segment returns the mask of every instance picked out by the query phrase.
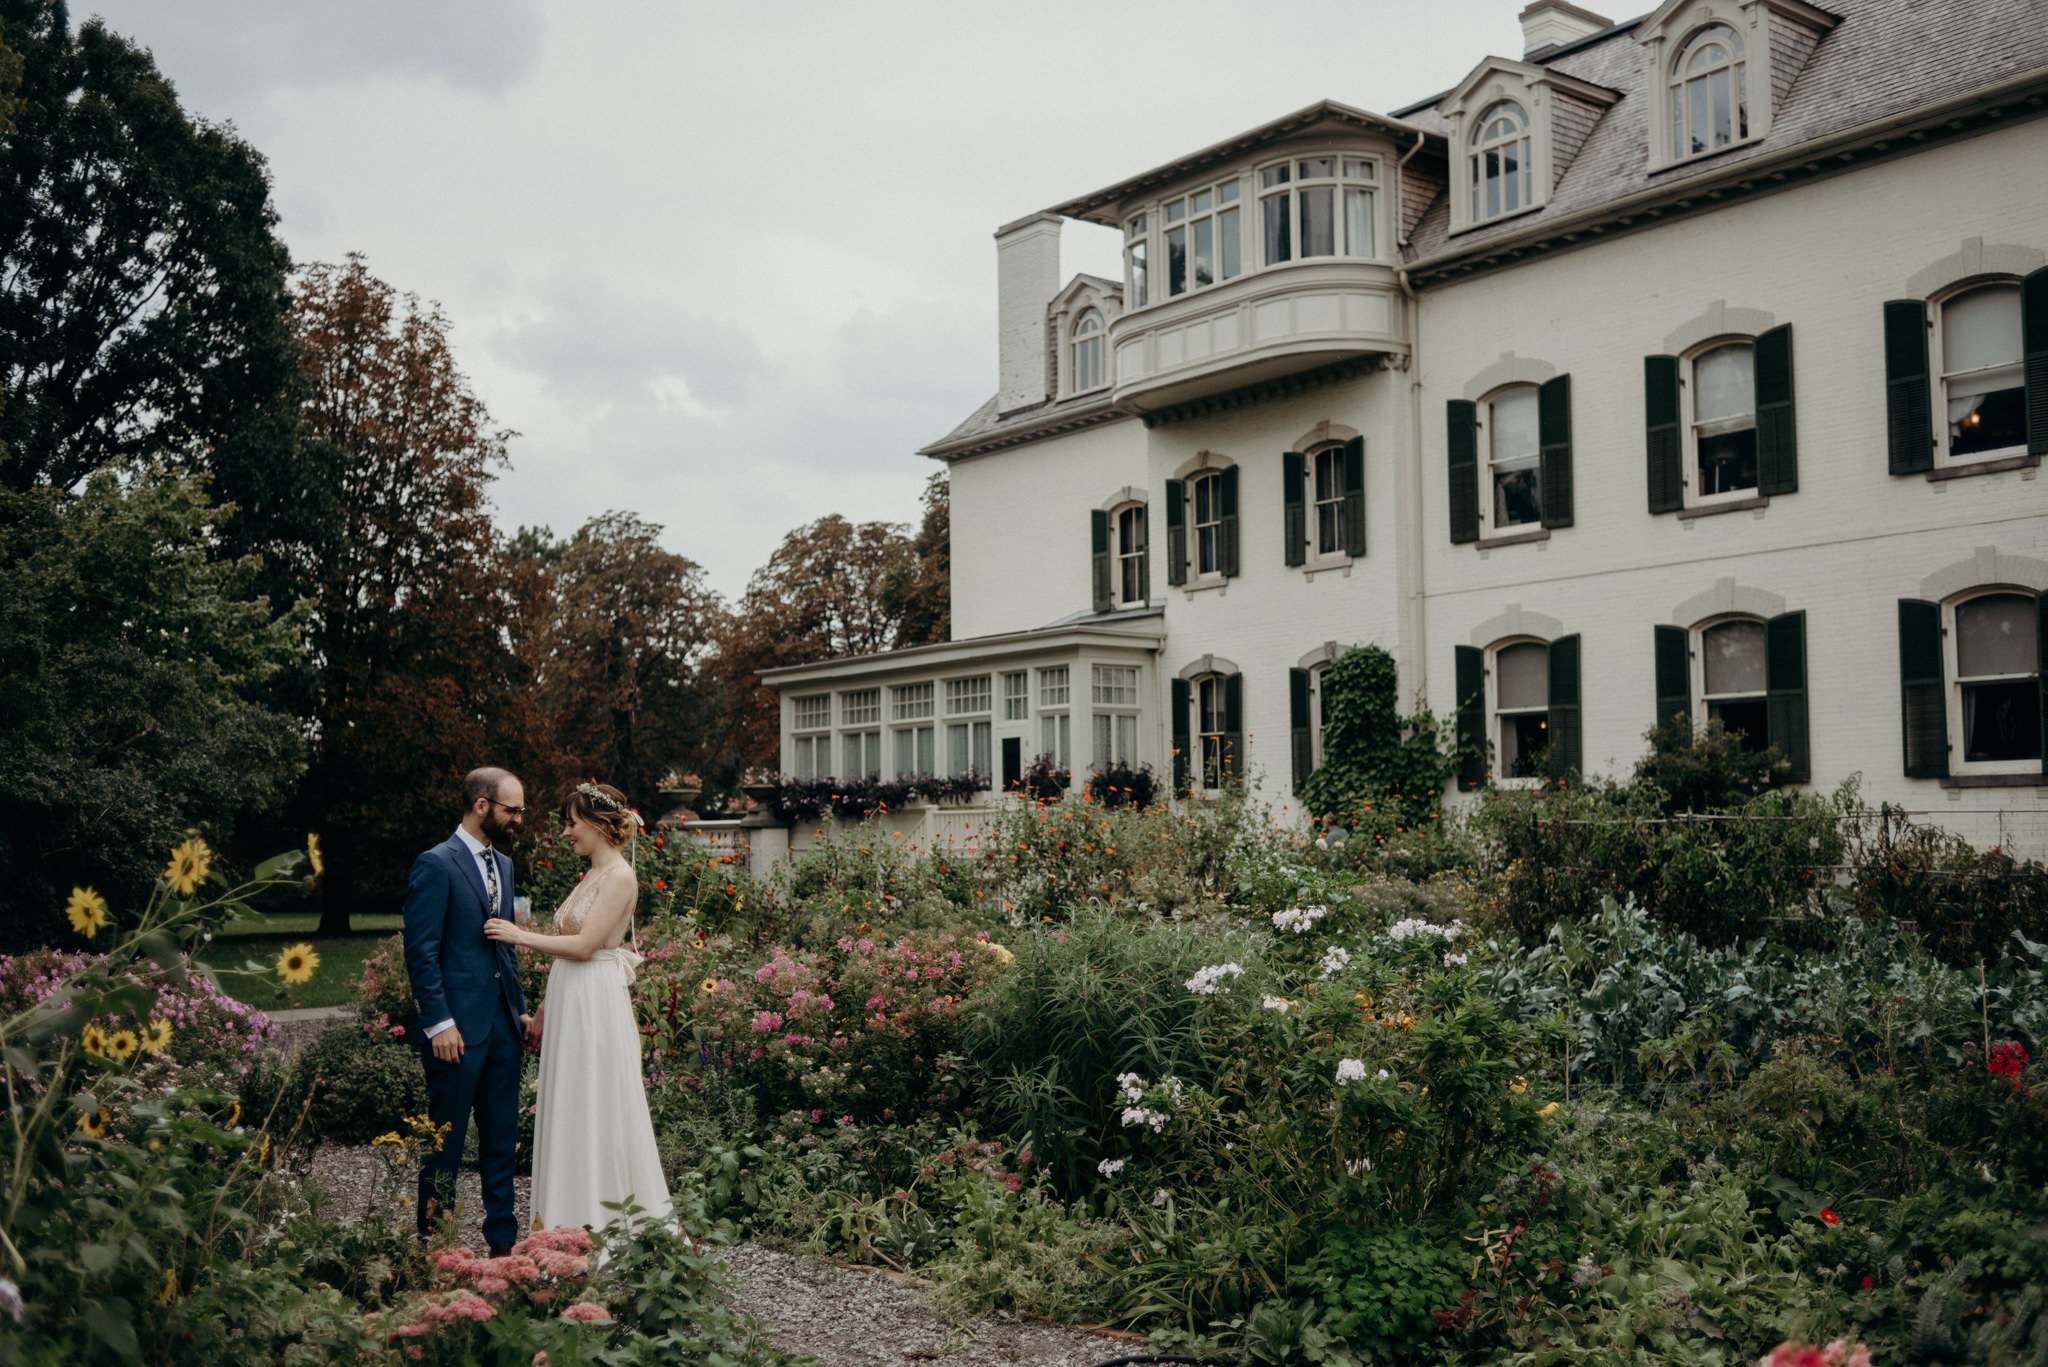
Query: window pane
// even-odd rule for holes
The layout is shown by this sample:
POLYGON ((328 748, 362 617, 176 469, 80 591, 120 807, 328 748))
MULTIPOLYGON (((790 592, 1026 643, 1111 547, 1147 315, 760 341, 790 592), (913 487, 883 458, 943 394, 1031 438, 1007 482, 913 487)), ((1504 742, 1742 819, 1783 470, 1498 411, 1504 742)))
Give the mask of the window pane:
POLYGON ((1217 216, 1217 227, 1219 238, 1220 278, 1227 280, 1236 277, 1241 271, 1239 210, 1229 209, 1217 216))
POLYGON ((1369 160, 1345 159, 1342 164, 1343 175, 1347 178, 1370 180, 1374 179, 1376 174, 1375 163, 1369 160))
POLYGON ((1497 707, 1501 710, 1547 707, 1547 646, 1536 642, 1505 647, 1496 654, 1497 687, 1496 692, 1497 707))
POLYGON ((1069 697, 1069 677, 1068 666, 1042 668, 1039 672, 1041 707, 1056 707, 1068 705, 1069 697))
POLYGON ((1147 278, 1146 242, 1142 240, 1130 244, 1129 255, 1133 307, 1143 307, 1147 302, 1148 283, 1147 278))
POLYGON ((1269 188, 1288 183, 1290 174, 1288 165, 1281 165, 1264 168, 1261 172, 1261 188, 1269 188))
POLYGON ((1498 216, 1502 212, 1501 185, 1502 169, 1499 151, 1490 151, 1484 156, 1485 174, 1486 205, 1485 216, 1490 217, 1498 216))
POLYGON ((1708 123, 1708 89, 1705 79, 1696 79, 1688 82, 1690 151, 1695 154, 1707 151, 1706 134, 1708 123))
POLYGON ((1212 191, 1202 191, 1194 195, 1192 202, 1193 211, 1197 213, 1207 212, 1212 208, 1213 200, 1212 191))
POLYGON ((1331 158, 1318 158, 1301 161, 1298 165, 1298 175, 1303 178, 1327 178, 1335 175, 1335 160, 1331 158))
POLYGON ((1492 459, 1497 462, 1538 455, 1540 448, 1538 395, 1534 388, 1518 388, 1497 396, 1490 404, 1492 459))
POLYGON ((908 729, 899 729, 893 732, 893 769, 898 778, 916 773, 914 749, 914 732, 908 729))
POLYGON ((1950 381, 1947 406, 1951 455, 1961 456, 2022 445, 2026 442, 2025 391, 2019 366, 1979 373, 1967 381, 1950 381))
POLYGON ((809 779, 815 777, 813 739, 806 737, 795 739, 793 747, 793 764, 795 777, 799 779, 809 779))
POLYGON ((1121 715, 1116 718, 1116 754, 1119 762, 1128 765, 1135 765, 1136 761, 1138 717, 1131 715, 1121 715))
POLYGON ((1270 197, 1262 201, 1264 220, 1264 262, 1270 265, 1292 260, 1291 196, 1284 194, 1270 197))
POLYGON ((2020 291, 2016 285, 2000 285, 1975 290, 1948 301, 1943 308, 1943 371, 1949 374, 2017 363, 2022 359, 2020 291))
POLYGON ((1177 296, 1185 292, 1187 287, 1186 229, 1182 227, 1170 230, 1166 236, 1168 256, 1168 282, 1169 296, 1177 296))
POLYGON ((1503 777, 1524 778, 1541 776, 1537 761, 1547 747, 1547 712, 1533 712, 1504 716, 1499 719, 1499 771, 1503 777))
POLYGON ((935 728, 928 726, 916 728, 917 758, 917 772, 925 774, 936 774, 935 728))
POLYGON ((1332 186, 1300 190, 1301 210, 1301 255, 1307 257, 1334 255, 1336 250, 1335 191, 1332 186))
POLYGON ((1345 192, 1346 253, 1350 256, 1368 258, 1374 256, 1374 191, 1349 187, 1345 192))
POLYGON ((1220 186, 1218 190, 1219 203, 1229 204, 1236 202, 1239 196, 1239 187, 1236 181, 1232 181, 1220 186))
POLYGON ((972 724, 972 744, 971 767, 974 773, 987 779, 993 772, 992 737, 992 723, 984 721, 972 724))
POLYGON ((1701 634, 1704 680, 1704 692, 1709 695, 1761 693, 1765 691, 1765 628, 1761 622, 1728 622, 1709 628, 1701 634))
POLYGON ((1713 144, 1717 147, 1727 146, 1733 140, 1733 126, 1730 94, 1730 72, 1725 69, 1713 74, 1709 79, 1712 94, 1713 112, 1713 144))
POLYGON ((1112 718, 1107 714, 1098 713, 1093 715, 1093 743, 1091 762, 1098 768, 1105 767, 1112 762, 1112 718))
POLYGON ((1193 225, 1194 242, 1193 277, 1196 288, 1213 284, 1216 278, 1215 269, 1214 238, 1215 225, 1213 219, 1204 218, 1193 225))
POLYGON ((1768 703, 1763 697, 1730 701, 1709 701, 1707 709, 1708 720, 1720 723, 1726 732, 1739 739, 1746 749, 1761 750, 1768 746, 1768 703))
POLYGON ((1755 409, 1753 348, 1745 343, 1719 347, 1698 357, 1694 363, 1696 419, 1703 424, 1741 415, 1752 415, 1755 409))
POLYGON ((1493 477, 1494 489, 1493 526, 1497 529, 1534 524, 1541 521, 1539 468, 1533 460, 1517 462, 1518 468, 1504 469, 1496 466, 1493 477))
POLYGON ((1701 494, 1721 494, 1757 488, 1756 434, 1753 424, 1736 429, 1715 434, 1701 433, 1697 438, 1700 490, 1701 494))
POLYGON ((1335 500, 1341 497, 1342 455, 1340 448, 1327 448, 1315 453, 1315 499, 1319 503, 1335 500))
POLYGON ((2001 675, 2032 674, 2037 670, 2035 604, 2031 597, 2005 594, 1980 597, 1958 605, 1955 611, 1957 635, 1957 661, 1959 675, 1965 678, 2001 675))
POLYGON ((1028 675, 1022 671, 1004 674, 1004 715, 1006 720, 1023 720, 1028 714, 1028 675))
POLYGON ((1198 686, 1198 730, 1203 733, 1220 733, 1223 729, 1223 698, 1224 690, 1221 679, 1212 677, 1201 680, 1198 686))
POLYGON ((1167 206, 1165 216, 1166 222, 1170 224, 1180 222, 1186 217, 1185 203, 1181 201, 1177 201, 1167 206))
POLYGON ((1509 213, 1517 211, 1522 207, 1522 178, 1526 154, 1526 140, 1510 143, 1501 149, 1502 212, 1509 213))
POLYGON ((2038 760, 2042 755, 2038 682, 2030 681, 1967 685, 1961 689, 1966 761, 2038 760))
POLYGON ((964 724, 954 724, 947 727, 949 754, 949 773, 956 776, 966 773, 970 766, 969 737, 969 727, 964 724))

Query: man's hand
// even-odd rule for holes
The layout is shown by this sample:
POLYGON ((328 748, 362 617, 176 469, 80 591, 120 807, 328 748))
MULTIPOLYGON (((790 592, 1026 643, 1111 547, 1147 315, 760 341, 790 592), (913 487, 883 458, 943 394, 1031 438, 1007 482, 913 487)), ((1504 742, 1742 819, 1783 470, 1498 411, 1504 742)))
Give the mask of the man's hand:
POLYGON ((448 1028, 435 1035, 430 1042, 432 1052, 436 1059, 448 1064, 458 1064, 461 1060, 465 1045, 459 1026, 451 1024, 448 1028))
POLYGON ((524 1041, 526 1049, 537 1052, 540 1048, 542 1035, 542 1012, 520 1017, 520 1021, 524 1029, 524 1041))

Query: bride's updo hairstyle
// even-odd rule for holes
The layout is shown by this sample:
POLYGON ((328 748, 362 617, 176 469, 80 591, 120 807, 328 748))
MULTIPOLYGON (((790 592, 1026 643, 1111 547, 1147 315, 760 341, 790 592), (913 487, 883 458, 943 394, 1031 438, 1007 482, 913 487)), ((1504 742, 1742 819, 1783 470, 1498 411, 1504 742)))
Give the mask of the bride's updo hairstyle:
POLYGON ((595 829, 615 848, 624 848, 637 829, 637 816, 630 810, 624 793, 610 785, 586 782, 576 786, 565 799, 561 811, 565 820, 572 816, 595 829))

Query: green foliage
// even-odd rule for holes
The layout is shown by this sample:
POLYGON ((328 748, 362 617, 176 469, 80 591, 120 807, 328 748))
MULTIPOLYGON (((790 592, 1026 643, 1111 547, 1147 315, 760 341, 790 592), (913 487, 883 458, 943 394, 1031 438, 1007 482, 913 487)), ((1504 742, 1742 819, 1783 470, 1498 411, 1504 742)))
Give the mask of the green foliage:
POLYGON ((80 942, 64 925, 60 910, 71 886, 93 886, 118 903, 141 903, 159 866, 136 851, 168 851, 190 827, 230 848, 237 833, 278 808, 298 770, 301 748, 293 723, 257 700, 265 681, 297 653, 300 619, 245 597, 251 567, 210 557, 211 529, 223 516, 194 478, 148 475, 127 482, 101 472, 71 496, 52 490, 0 491, 0 743, 0 950, 80 942))
POLYGON ((1730 732, 1717 720, 1695 730, 1689 716, 1680 715, 1644 733, 1650 748, 1634 769, 1635 782, 1656 789, 1665 815, 1681 812, 1700 814, 1739 808, 1791 772, 1789 762, 1775 746, 1758 751, 1748 747, 1742 734, 1730 732))
POLYGON ((1354 839, 1405 832, 1440 820, 1442 797, 1456 769, 1458 756, 1440 721, 1426 709, 1403 717, 1397 707, 1397 666, 1391 654, 1377 645, 1348 649, 1327 667, 1321 683, 1325 711, 1323 763, 1305 782, 1300 796, 1315 817, 1335 812, 1351 827, 1354 839))
POLYGON ((1331 1330, 1367 1355, 1367 1361, 1409 1361, 1432 1354, 1440 1337, 1433 1313, 1458 1305, 1468 1285, 1466 1270, 1469 1260, 1454 1238, 1415 1227, 1393 1226, 1345 1231, 1327 1242, 1303 1271, 1301 1281, 1315 1289, 1329 1314, 1331 1330))
POLYGON ((402 1128, 403 1118, 427 1113, 427 1094, 420 1051, 411 1045, 371 1036, 359 1023, 343 1020, 330 1025, 302 1048, 282 1095, 292 1104, 310 1091, 311 1102, 306 1121, 306 1138, 345 1144, 365 1144, 380 1134, 402 1128))

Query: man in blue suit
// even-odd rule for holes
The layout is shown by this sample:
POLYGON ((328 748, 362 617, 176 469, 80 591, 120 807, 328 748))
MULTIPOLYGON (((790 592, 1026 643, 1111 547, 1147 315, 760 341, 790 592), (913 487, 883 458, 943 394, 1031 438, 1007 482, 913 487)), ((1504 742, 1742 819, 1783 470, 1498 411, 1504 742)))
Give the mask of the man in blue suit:
POLYGON ((525 815, 523 785, 505 769, 478 768, 462 783, 463 817, 453 837, 418 856, 411 872, 404 910, 405 959, 427 1049, 424 1058, 431 1121, 449 1126, 440 1152, 427 1158, 420 1175, 417 1218, 420 1238, 428 1238, 435 1220, 453 1211, 456 1178, 472 1110, 477 1124, 485 1238, 494 1257, 508 1253, 518 1233, 514 1204, 514 1174, 522 1048, 533 1022, 525 1010, 513 948, 485 937, 485 919, 513 916, 513 869, 507 850, 525 815))

